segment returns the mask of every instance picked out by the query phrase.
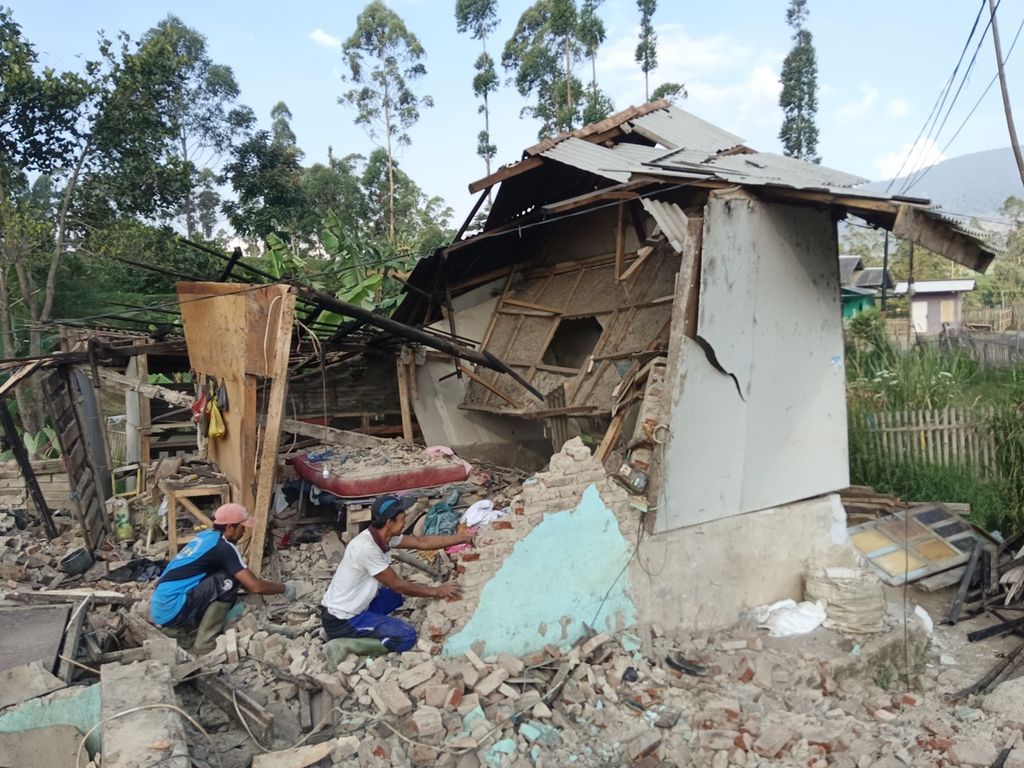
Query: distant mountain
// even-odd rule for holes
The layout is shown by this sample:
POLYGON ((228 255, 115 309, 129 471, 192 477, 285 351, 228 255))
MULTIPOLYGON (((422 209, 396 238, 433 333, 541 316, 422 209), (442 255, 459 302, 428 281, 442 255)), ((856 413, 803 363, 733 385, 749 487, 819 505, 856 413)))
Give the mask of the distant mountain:
MULTIPOLYGON (((998 211, 1009 196, 1024 197, 1024 190, 1011 149, 1007 148, 988 150, 947 159, 933 166, 905 194, 915 197, 928 198, 948 211, 973 216, 999 216, 998 211)), ((889 184, 889 179, 865 185, 859 189, 884 193, 889 184)), ((889 192, 896 195, 906 177, 901 177, 894 182, 889 192)))

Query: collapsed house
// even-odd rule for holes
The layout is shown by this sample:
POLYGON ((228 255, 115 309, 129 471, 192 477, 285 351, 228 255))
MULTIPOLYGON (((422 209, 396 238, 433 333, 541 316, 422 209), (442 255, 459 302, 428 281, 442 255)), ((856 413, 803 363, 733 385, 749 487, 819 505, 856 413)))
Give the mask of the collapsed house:
MULTIPOLYGON (((447 331, 500 358, 545 396, 539 400, 509 378, 476 371, 430 355, 418 372, 417 418, 427 444, 443 443, 468 456, 520 458, 526 452, 559 451, 571 436, 593 436, 597 456, 633 493, 618 515, 631 578, 628 602, 635 616, 673 626, 712 626, 731 622, 745 608, 801 593, 801 575, 809 565, 850 561, 844 514, 833 492, 848 485, 844 358, 836 223, 850 214, 980 272, 987 269, 994 250, 918 199, 857 191, 863 179, 811 163, 750 149, 737 137, 663 101, 620 112, 606 120, 526 148, 522 158, 468 187, 494 200, 481 231, 461 237, 417 266, 395 319, 447 331)), ((561 509, 597 504, 580 483, 557 499, 561 509)), ((588 563, 610 585, 623 567, 620 557, 588 563)), ((551 554, 590 545, 570 528, 551 554)))

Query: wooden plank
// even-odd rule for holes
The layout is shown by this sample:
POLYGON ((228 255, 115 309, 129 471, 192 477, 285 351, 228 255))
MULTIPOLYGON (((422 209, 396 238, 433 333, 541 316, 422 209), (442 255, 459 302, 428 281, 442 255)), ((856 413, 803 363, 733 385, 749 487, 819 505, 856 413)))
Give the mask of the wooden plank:
POLYGON ((400 406, 403 434, 403 438, 408 442, 413 442, 414 436, 412 422, 412 411, 410 401, 409 390, 408 373, 407 368, 400 355, 396 356, 396 365, 400 406))
POLYGON ((10 393, 23 381, 27 380, 43 363, 44 359, 38 359, 20 368, 5 381, 0 386, 0 402, 10 393))
POLYGON ((967 235, 956 232, 951 226, 929 216, 918 208, 903 204, 899 206, 891 231, 898 237, 918 244, 949 259, 979 272, 985 272, 993 259, 993 254, 983 250, 981 244, 967 235))
POLYGON ((282 416, 287 393, 289 356, 291 346, 296 297, 294 290, 288 290, 281 298, 277 324, 275 329, 273 366, 267 410, 259 459, 257 488, 255 498, 255 510, 256 524, 253 528, 248 550, 251 570, 258 576, 261 572, 267 524, 277 472, 277 455, 280 438, 282 416))
POLYGON ((65 636, 58 673, 58 677, 67 684, 71 683, 73 674, 76 668, 69 660, 75 659, 82 634, 83 626, 91 604, 91 596, 86 596, 76 607, 69 620, 65 636))
POLYGON ((977 568, 982 548, 979 541, 974 548, 965 570, 956 596, 950 609, 948 617, 948 623, 952 625, 956 625, 971 583, 977 568))
POLYGON ((541 156, 534 156, 502 168, 488 176, 470 183, 468 188, 472 195, 507 179, 512 178, 542 165, 544 161, 541 156))
POLYGON ((617 217, 615 255, 614 282, 617 283, 621 281, 621 277, 623 264, 625 241, 625 213, 626 203, 620 203, 618 206, 617 217))
POLYGON ((564 314, 564 309, 559 309, 518 299, 510 298, 501 298, 500 305, 510 305, 530 309, 555 315, 559 315, 564 314))
POLYGON ((636 257, 629 267, 621 275, 620 281, 627 282, 642 268, 650 256, 654 251, 654 247, 648 245, 638 249, 636 257))
POLYGON ((595 457, 599 462, 604 463, 613 450, 618 441, 626 411, 624 408, 618 412, 612 419, 610 425, 606 431, 601 443, 595 453, 595 457))
POLYGON ((503 400, 516 409, 524 409, 524 405, 508 395, 465 366, 460 364, 461 371, 469 378, 503 400))

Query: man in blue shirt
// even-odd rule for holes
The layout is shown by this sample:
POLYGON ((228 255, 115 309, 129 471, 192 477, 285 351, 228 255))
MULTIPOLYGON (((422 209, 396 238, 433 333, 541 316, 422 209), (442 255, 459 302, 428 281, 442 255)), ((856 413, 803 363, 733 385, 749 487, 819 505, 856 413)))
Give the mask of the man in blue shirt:
POLYGON ((215 510, 212 529, 200 532, 174 557, 160 577, 151 600, 150 611, 152 621, 169 636, 182 640, 195 630, 195 641, 191 649, 197 655, 208 653, 216 648, 216 639, 224 627, 228 613, 236 601, 239 586, 253 594, 283 594, 289 601, 295 599, 296 591, 293 582, 278 583, 262 580, 249 570, 235 545, 255 522, 241 504, 228 503, 215 510))

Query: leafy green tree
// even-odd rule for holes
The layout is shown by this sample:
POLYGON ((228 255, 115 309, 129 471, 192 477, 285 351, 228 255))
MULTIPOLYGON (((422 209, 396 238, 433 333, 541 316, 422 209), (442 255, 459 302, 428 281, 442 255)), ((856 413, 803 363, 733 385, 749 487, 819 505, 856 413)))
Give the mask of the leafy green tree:
POLYGON ((206 38, 196 30, 187 26, 177 16, 169 15, 143 36, 143 44, 157 46, 177 63, 171 112, 167 115, 177 131, 176 149, 184 171, 188 176, 188 188, 183 207, 187 237, 195 237, 199 212, 198 194, 204 194, 209 202, 209 192, 204 186, 203 171, 213 167, 241 133, 250 128, 255 119, 251 109, 238 103, 240 89, 230 67, 214 63, 208 52, 206 38))
POLYGON ((498 149, 491 141, 489 122, 489 96, 498 89, 498 78, 492 57, 487 52, 487 39, 499 22, 497 15, 497 0, 456 0, 455 14, 457 32, 462 33, 470 32, 473 39, 480 39, 483 50, 473 66, 476 72, 472 83, 474 95, 483 100, 479 110, 484 115, 485 129, 478 134, 477 154, 485 161, 486 172, 489 176, 491 172, 491 162, 498 149))
POLYGON ((572 95, 581 93, 581 83, 573 73, 573 67, 580 54, 580 47, 576 37, 576 15, 573 0, 538 0, 520 16, 512 36, 505 44, 502 56, 503 67, 514 74, 513 80, 520 95, 533 98, 533 103, 521 109, 521 115, 528 115, 542 121, 538 134, 541 138, 571 129, 578 124, 581 117, 581 105, 572 95))
POLYGON ((216 186, 216 176, 210 169, 205 168, 199 173, 198 184, 198 191, 194 196, 195 216, 203 238, 209 241, 213 239, 215 230, 222 201, 216 186))
POLYGON ((686 99, 688 94, 684 85, 672 82, 667 82, 658 86, 651 94, 651 100, 656 101, 662 99, 666 99, 671 102, 678 100, 686 99))
POLYGON ((280 101, 275 104, 270 113, 272 121, 270 132, 273 143, 277 146, 291 148, 300 158, 302 153, 298 149, 296 136, 290 125, 293 116, 285 101, 280 101))
POLYGON ((267 130, 259 130, 233 149, 231 160, 225 166, 222 179, 232 185, 236 199, 224 202, 223 211, 237 234, 262 240, 274 232, 286 237, 298 232, 305 202, 302 190, 302 169, 300 163, 300 154, 295 147, 275 140, 267 130))
POLYGON ((395 154, 397 147, 410 145, 408 130, 419 120, 419 108, 433 106, 432 97, 418 95, 413 89, 414 83, 427 73, 422 60, 426 53, 416 36, 408 30, 403 20, 380 0, 372 0, 357 17, 355 32, 341 45, 351 74, 345 79, 354 86, 339 98, 339 102, 356 108, 356 124, 363 125, 372 139, 379 142, 386 154, 388 180, 386 202, 388 240, 394 241, 396 233, 396 203, 395 154))
POLYGON ((605 25, 596 12, 603 0, 584 0, 580 9, 577 30, 577 36, 585 56, 590 60, 592 73, 591 83, 585 94, 582 115, 582 124, 589 124, 605 119, 615 110, 610 98, 599 89, 596 74, 596 57, 599 48, 606 38, 605 25))
POLYGON ((330 157, 327 165, 315 164, 303 170, 301 184, 306 212, 300 224, 301 233, 315 236, 330 213, 349 232, 362 233, 367 216, 367 204, 366 195, 361 185, 360 167, 366 160, 361 154, 351 154, 339 159, 330 157))
MULTIPOLYGON (((15 305, 28 321, 27 353, 40 355, 57 300, 61 265, 70 252, 83 249, 97 230, 123 217, 138 217, 155 222, 173 215, 180 208, 187 186, 181 162, 167 151, 178 136, 165 116, 173 111, 177 61, 160 45, 145 40, 133 45, 123 33, 113 40, 100 38, 97 57, 85 63, 82 75, 56 74, 49 68, 35 74, 36 55, 6 10, 1 18, 0 120, 4 125, 0 163, 0 204, 5 244, 3 253, 6 300, 0 313, 9 315, 0 325, 6 331, 15 305), (46 174, 51 204, 43 218, 33 216, 24 195, 12 194, 16 186, 25 189, 25 172, 46 174), (19 249, 9 249, 9 220, 17 218, 19 249)), ((26 429, 32 430, 43 422, 38 402, 32 407, 19 409, 26 429)), ((21 345, 17 334, 6 334, 8 344, 21 345)))
POLYGON ((645 84, 645 101, 650 101, 651 97, 649 85, 649 73, 657 67, 657 35, 653 25, 653 16, 657 7, 657 0, 637 0, 637 5, 640 12, 640 38, 635 53, 635 59, 644 74, 645 84))
POLYGON ((818 129, 815 122, 817 110, 817 66, 812 34, 804 26, 808 13, 805 0, 791 0, 786 15, 786 21, 794 31, 793 37, 794 45, 784 60, 781 75, 782 88, 779 99, 779 105, 785 116, 779 133, 785 155, 819 163, 821 158, 817 155, 818 129))

